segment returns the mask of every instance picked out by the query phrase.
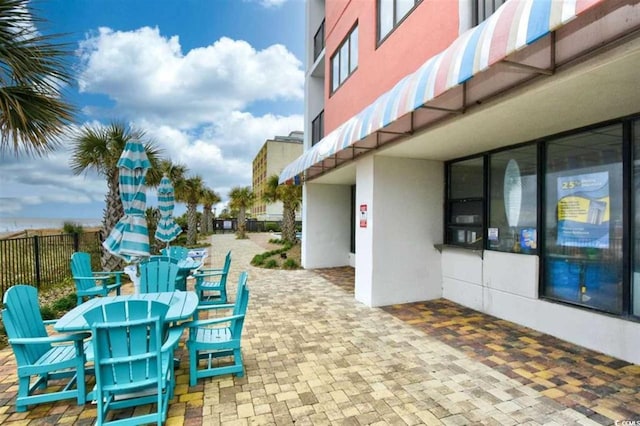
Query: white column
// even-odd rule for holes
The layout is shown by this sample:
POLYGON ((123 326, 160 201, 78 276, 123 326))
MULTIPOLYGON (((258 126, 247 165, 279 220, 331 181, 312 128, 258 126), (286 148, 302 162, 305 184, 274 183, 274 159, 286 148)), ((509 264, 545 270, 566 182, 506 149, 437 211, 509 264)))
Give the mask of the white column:
POLYGON ((439 298, 442 294, 441 254, 433 245, 442 242, 443 228, 443 207, 444 191, 443 166, 440 162, 392 157, 372 156, 358 162, 356 196, 356 214, 362 204, 367 206, 367 228, 356 226, 356 299, 370 306, 379 306, 439 298))
POLYGON ((302 211, 303 221, 301 262, 304 268, 315 268, 345 266, 349 264, 350 232, 351 218, 350 214, 351 194, 350 185, 337 185, 317 184, 311 183, 304 184, 303 193, 303 206, 302 211))

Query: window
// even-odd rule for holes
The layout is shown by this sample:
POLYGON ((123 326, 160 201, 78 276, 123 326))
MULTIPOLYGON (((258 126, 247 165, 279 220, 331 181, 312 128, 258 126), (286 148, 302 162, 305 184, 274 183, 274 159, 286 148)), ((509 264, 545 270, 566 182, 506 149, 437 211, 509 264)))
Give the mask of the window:
POLYGON ((448 189, 447 233, 446 240, 449 244, 465 246, 471 248, 482 248, 483 228, 484 182, 484 157, 477 157, 471 159, 450 163, 448 167, 449 184, 448 189))
POLYGON ((378 5, 377 9, 378 15, 378 42, 380 42, 386 38, 399 23, 423 0, 378 0, 378 5))
POLYGON ((325 28, 325 21, 323 20, 319 28, 314 36, 314 61, 316 60, 324 48, 325 46, 325 36, 324 32, 325 28))
POLYGON ((640 319, 640 116, 634 116, 544 138, 536 142, 451 161, 446 164, 445 243, 466 248, 480 249, 539 256, 540 274, 540 297, 636 320, 640 319))
POLYGON ((472 0, 472 25, 476 26, 481 23, 494 13, 500 6, 506 2, 506 0, 472 0))
POLYGON ((524 147, 498 152, 489 156, 490 167, 489 172, 489 220, 487 233, 488 249, 507 252, 537 253, 537 145, 530 145, 524 147))
POLYGON ((632 194, 634 206, 633 223, 631 224, 634 230, 634 238, 632 244, 633 255, 632 294, 631 310, 633 315, 640 317, 640 120, 637 120, 632 128, 633 146, 634 155, 633 160, 633 190, 632 194))
POLYGON ((342 43, 338 48, 331 60, 331 70, 332 76, 331 83, 331 90, 333 94, 356 69, 358 64, 358 29, 357 24, 350 32, 342 43))
POLYGON ((312 122, 312 146, 321 140, 324 136, 324 111, 321 111, 312 122))
POLYGON ((622 125, 617 124, 550 141, 546 147, 545 202, 545 275, 543 292, 546 297, 595 308, 612 313, 622 313, 623 264, 622 233, 623 206, 622 125))

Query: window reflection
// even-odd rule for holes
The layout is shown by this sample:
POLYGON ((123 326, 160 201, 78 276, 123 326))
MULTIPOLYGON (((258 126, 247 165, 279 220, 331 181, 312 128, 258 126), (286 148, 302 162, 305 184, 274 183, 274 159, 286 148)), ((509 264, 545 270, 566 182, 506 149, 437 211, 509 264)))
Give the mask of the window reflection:
POLYGON ((546 276, 544 291, 545 296, 593 307, 615 313, 622 312, 622 192, 622 125, 616 125, 577 134, 547 144, 547 172, 545 176, 546 202, 545 220, 546 224, 545 246, 546 250, 545 266, 546 276))

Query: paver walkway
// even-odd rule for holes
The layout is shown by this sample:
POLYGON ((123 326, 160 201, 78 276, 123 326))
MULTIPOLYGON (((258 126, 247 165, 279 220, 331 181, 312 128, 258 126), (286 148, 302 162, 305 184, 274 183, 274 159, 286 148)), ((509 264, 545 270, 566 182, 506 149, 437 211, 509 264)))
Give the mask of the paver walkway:
MULTIPOLYGON (((235 283, 240 271, 248 270, 251 295, 243 340, 243 350, 246 372, 243 378, 225 377, 200 380, 196 386, 188 387, 188 353, 180 351, 181 364, 177 372, 176 396, 171 404, 167 425, 330 424, 355 425, 365 424, 394 425, 412 424, 445 425, 480 424, 502 425, 523 424, 535 425, 598 424, 613 423, 613 419, 594 413, 583 413, 568 407, 528 385, 520 382, 460 349, 381 309, 369 308, 355 301, 347 286, 332 285, 323 275, 331 276, 330 272, 300 270, 294 271, 267 270, 249 266, 250 258, 265 250, 251 240, 236 240, 232 234, 212 237, 212 263, 219 266, 228 249, 233 250, 229 294, 235 296, 235 283)), ((15 413, 15 364, 9 348, 0 351, 0 422, 4 424, 94 424, 96 408, 89 404, 80 408, 69 402, 36 406, 26 413, 15 413)))

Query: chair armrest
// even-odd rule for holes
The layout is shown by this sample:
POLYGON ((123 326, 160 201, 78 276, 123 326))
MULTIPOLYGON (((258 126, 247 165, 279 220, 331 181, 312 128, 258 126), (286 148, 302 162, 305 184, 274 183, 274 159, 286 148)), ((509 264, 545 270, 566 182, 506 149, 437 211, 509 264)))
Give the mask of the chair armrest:
POLYGON ((189 329, 207 325, 223 323, 243 318, 246 315, 242 314, 233 315, 232 316, 215 318, 202 320, 196 320, 181 324, 189 329))
POLYGON ((27 338, 18 338, 8 339, 9 343, 14 344, 31 344, 54 343, 80 341, 86 338, 90 337, 91 334, 87 332, 82 332, 80 333, 65 334, 61 334, 50 336, 45 337, 27 338))
POLYGON ((74 276, 71 278, 76 279, 90 279, 104 281, 108 279, 110 277, 106 276, 101 276, 94 275, 90 276, 74 276))
POLYGON ((198 279, 199 278, 203 278, 215 276, 221 276, 225 274, 226 273, 221 271, 219 272, 203 272, 199 270, 196 270, 198 271, 192 274, 194 278, 198 279))
POLYGON ((181 325, 177 327, 171 327, 168 332, 168 335, 161 348, 161 351, 164 352, 171 350, 177 346, 179 342, 182 335, 183 329, 181 325))
POLYGON ((52 320, 43 320, 43 323, 46 325, 53 325, 57 323, 58 319, 54 319, 52 320))
POLYGON ((234 308, 236 304, 219 304, 217 305, 198 305, 196 308, 197 311, 201 311, 217 309, 227 309, 234 308))

